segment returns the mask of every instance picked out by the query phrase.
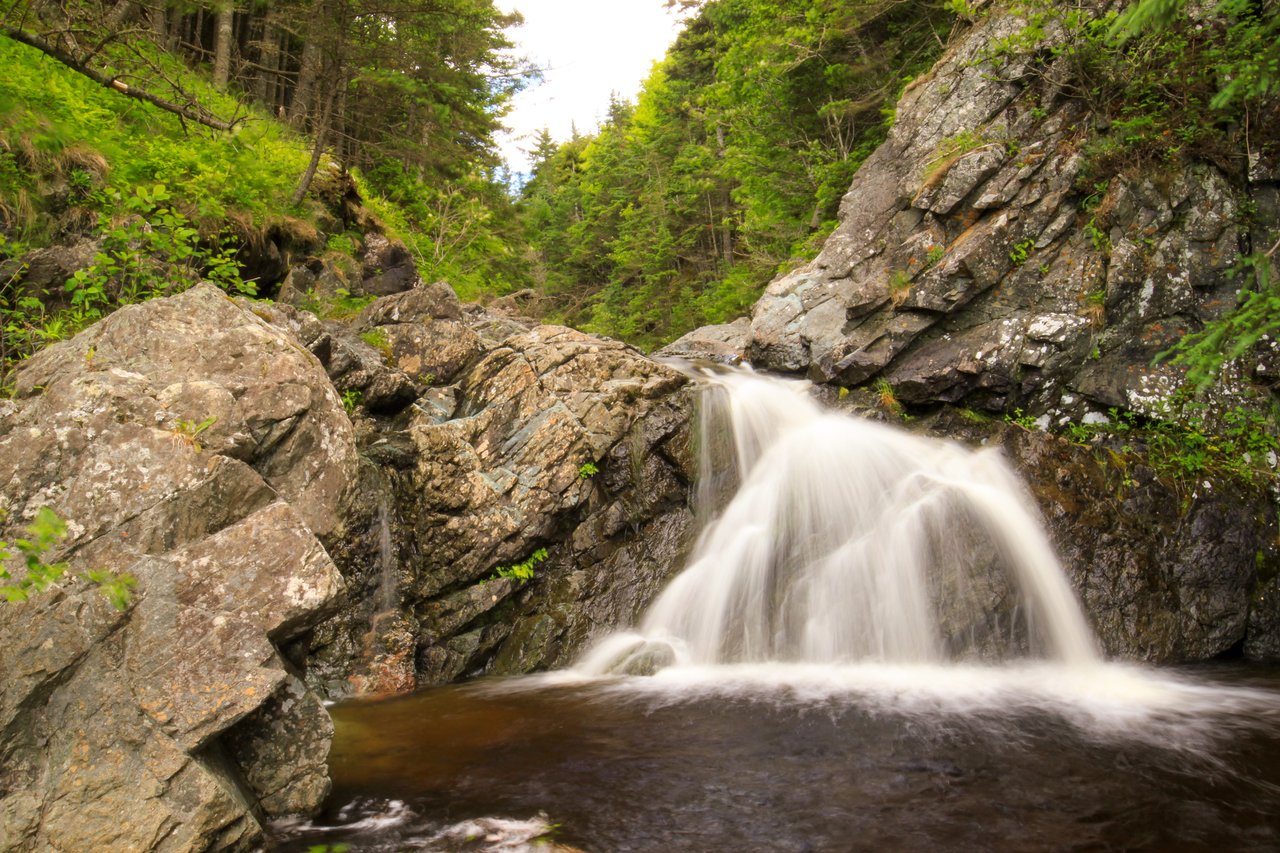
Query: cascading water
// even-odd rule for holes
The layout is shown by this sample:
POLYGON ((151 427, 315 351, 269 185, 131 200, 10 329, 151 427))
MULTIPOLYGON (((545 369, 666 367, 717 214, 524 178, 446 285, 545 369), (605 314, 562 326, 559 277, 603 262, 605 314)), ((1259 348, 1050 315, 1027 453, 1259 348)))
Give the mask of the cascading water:
POLYGON ((352 842, 362 850, 527 850, 554 824, 558 840, 585 851, 926 849, 1008 851, 1077 849, 1273 851, 1280 841, 1280 673, 1236 672, 1229 681, 1100 661, 1082 614, 1019 485, 995 452, 973 452, 820 410, 797 384, 735 372, 706 377, 697 514, 705 526, 690 563, 651 607, 637 632, 606 637, 575 670, 438 688, 399 699, 334 707, 332 822, 282 824, 279 850, 302 852, 323 844, 352 842))
MULTIPOLYGON (((994 451, 972 452, 953 443, 916 436, 882 424, 825 411, 806 394, 805 383, 764 378, 745 370, 707 375, 703 414, 702 483, 722 482, 726 471, 736 470, 741 485, 723 510, 708 521, 690 563, 650 608, 637 634, 618 634, 598 646, 578 667, 583 673, 644 672, 670 662, 701 665, 777 661, 832 664, 862 662, 923 663, 1032 656, 1078 665, 1098 661, 1095 645, 1079 607, 1017 479, 994 451), (716 451, 715 429, 727 426, 733 438, 731 452, 716 451)), ((714 504, 714 490, 703 489, 699 504, 714 504)))

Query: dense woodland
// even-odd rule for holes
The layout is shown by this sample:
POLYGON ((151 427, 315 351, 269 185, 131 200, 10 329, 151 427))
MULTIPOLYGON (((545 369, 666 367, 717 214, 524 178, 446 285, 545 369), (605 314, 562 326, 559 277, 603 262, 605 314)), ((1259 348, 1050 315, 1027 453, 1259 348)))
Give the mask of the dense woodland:
MULTIPOLYGON (((891 126, 896 98, 941 53, 951 32, 988 11, 962 0, 668 0, 687 17, 684 30, 634 102, 614 100, 601 127, 559 142, 544 134, 533 143, 533 174, 512 177, 497 157, 494 140, 510 97, 538 75, 512 48, 520 16, 502 14, 490 0, 300 0, 213 4, 20 0, 0 13, 6 79, 0 82, 0 260, 83 234, 104 238, 103 260, 54 299, 4 286, 6 360, 74 331, 117 303, 170 291, 177 281, 209 276, 239 290, 271 296, 272 282, 253 282, 235 265, 240 246, 256 241, 319 242, 330 254, 351 256, 359 247, 359 229, 326 218, 316 174, 349 173, 385 228, 412 248, 424 278, 448 280, 465 298, 482 298, 532 288, 538 296, 525 304, 549 318, 652 347, 697 326, 742 316, 776 272, 812 256, 835 223, 839 201, 853 174, 891 126), (181 269, 157 270, 156 258, 181 269)), ((1025 3, 1026 40, 1048 25, 1080 26, 1079 63, 1099 84, 1088 96, 1115 120, 1097 161, 1114 170, 1153 156, 1235 156, 1220 149, 1276 92, 1280 13, 1274 1, 1218 3, 1203 23, 1190 24, 1182 0, 1140 0, 1123 15, 1085 26, 1056 4, 1025 3)), ((1270 327, 1272 296, 1244 334, 1270 327)), ((1268 255, 1252 255, 1269 282, 1268 255)))

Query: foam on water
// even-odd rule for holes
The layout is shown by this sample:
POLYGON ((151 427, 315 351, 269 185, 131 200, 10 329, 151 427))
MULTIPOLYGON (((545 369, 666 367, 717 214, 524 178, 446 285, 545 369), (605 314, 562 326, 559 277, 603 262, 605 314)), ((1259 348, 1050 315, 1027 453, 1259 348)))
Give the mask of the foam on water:
POLYGON ((715 495, 699 494, 708 521, 687 567, 658 598, 636 629, 615 633, 599 641, 571 672, 550 677, 553 682, 633 673, 650 676, 615 678, 608 689, 659 703, 722 695, 792 703, 850 702, 872 709, 907 714, 991 716, 1027 711, 1051 713, 1088 734, 1198 751, 1236 725, 1275 725, 1280 719, 1274 692, 1202 684, 1189 677, 1102 661, 1086 620, 1034 512, 1032 499, 995 450, 973 451, 887 426, 824 411, 807 395, 807 383, 767 379, 744 371, 705 375, 703 430, 729 430, 732 442, 702 435, 702 480, 724 483, 726 467, 734 470, 741 485, 717 513, 715 495))
POLYGON ((706 451, 724 445, 713 435, 702 436, 703 481, 724 481, 726 469, 735 469, 741 484, 725 508, 708 522, 689 564, 650 607, 629 650, 616 638, 608 639, 577 666, 580 671, 598 674, 625 668, 632 653, 682 665, 778 661, 837 664, 856 662, 939 663, 951 660, 1036 657, 1080 665, 1097 661, 1096 645, 1023 489, 996 451, 973 452, 951 442, 920 437, 882 424, 823 411, 806 393, 806 384, 763 378, 746 371, 707 376, 703 427, 728 429, 732 437, 732 457, 706 451))

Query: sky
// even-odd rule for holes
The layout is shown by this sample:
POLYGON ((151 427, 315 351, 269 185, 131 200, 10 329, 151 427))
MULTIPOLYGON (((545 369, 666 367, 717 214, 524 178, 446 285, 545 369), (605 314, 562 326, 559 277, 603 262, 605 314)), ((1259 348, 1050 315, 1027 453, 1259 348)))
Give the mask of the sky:
POLYGON ((504 122, 512 131, 498 138, 500 152, 515 172, 528 171, 528 160, 521 149, 531 149, 536 132, 545 127, 558 142, 569 138, 573 124, 582 134, 593 132, 606 112, 611 93, 633 100, 654 62, 662 57, 678 31, 677 17, 666 10, 663 0, 500 0, 495 5, 507 11, 514 9, 523 13, 525 24, 508 32, 517 45, 516 53, 527 57, 544 70, 544 81, 520 93, 504 122))

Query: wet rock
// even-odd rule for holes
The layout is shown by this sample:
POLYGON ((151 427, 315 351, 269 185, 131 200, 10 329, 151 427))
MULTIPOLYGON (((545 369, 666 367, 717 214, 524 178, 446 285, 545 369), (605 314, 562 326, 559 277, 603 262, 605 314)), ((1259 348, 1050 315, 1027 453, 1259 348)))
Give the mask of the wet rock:
POLYGON ((1270 539, 1274 534, 1265 490, 1221 483, 1211 489, 1159 479, 1137 456, 1084 448, 1057 437, 1002 423, 975 424, 949 413, 930 428, 977 444, 998 445, 1026 480, 1044 518, 1050 539, 1108 656, 1164 662, 1210 659, 1245 643, 1260 659, 1275 641, 1274 626, 1267 622, 1265 596, 1249 606, 1256 582, 1258 555, 1270 553, 1270 539))
POLYGON ((1255 587, 1250 607, 1247 637, 1243 651, 1246 657, 1253 660, 1272 662, 1280 660, 1280 576, 1274 576, 1255 587))

